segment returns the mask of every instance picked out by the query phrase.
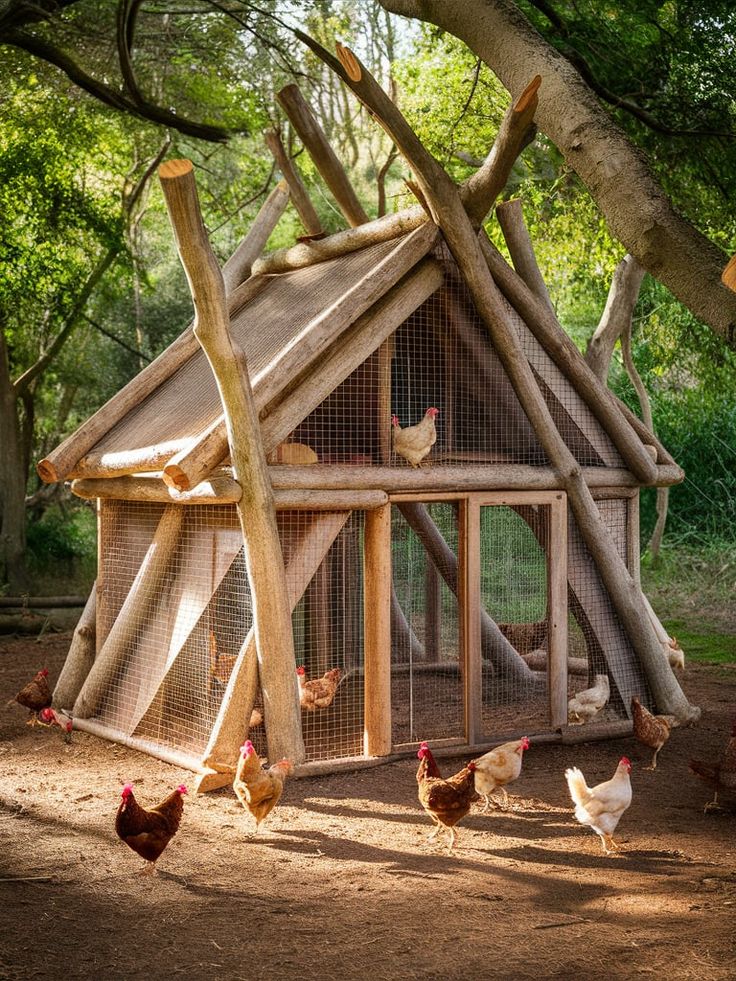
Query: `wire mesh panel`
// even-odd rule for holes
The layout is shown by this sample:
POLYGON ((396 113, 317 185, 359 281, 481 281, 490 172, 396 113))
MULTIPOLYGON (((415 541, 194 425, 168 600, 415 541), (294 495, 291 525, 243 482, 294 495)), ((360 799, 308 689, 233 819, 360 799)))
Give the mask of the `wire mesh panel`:
POLYGON ((148 504, 105 502, 102 507, 103 540, 106 546, 100 557, 100 589, 105 598, 100 613, 101 636, 109 638, 113 621, 131 622, 96 714, 97 720, 116 731, 196 755, 203 752, 216 717, 230 670, 252 624, 252 607, 242 552, 242 538, 234 507, 177 508, 176 535, 168 544, 170 555, 151 583, 147 563, 155 550, 166 545, 157 539, 171 506, 148 504), (118 535, 108 534, 109 528, 117 529, 118 535))
POLYGON ((391 689, 393 742, 397 745, 428 739, 462 739, 465 731, 459 606, 458 601, 458 506, 451 503, 417 503, 395 505, 392 510, 392 532, 391 689))
MULTIPOLYGON (((651 698, 644 674, 574 518, 570 514, 568 526, 568 591, 570 611, 570 655, 587 660, 588 676, 571 672, 567 683, 570 697, 594 685, 605 690, 601 675, 607 678, 610 697, 604 706, 592 713, 587 712, 581 717, 571 719, 572 723, 586 724, 612 721, 630 716, 630 697, 635 693, 648 703, 651 698)), ((597 501, 597 505, 623 560, 628 561, 628 501, 623 499, 597 501)))
POLYGON ((516 506, 488 505, 480 507, 480 582, 482 718, 481 730, 484 737, 499 737, 505 732, 524 729, 530 732, 549 727, 546 654, 548 647, 548 575, 549 505, 524 505, 516 506), (523 659, 529 656, 533 671, 523 659), (497 625, 502 636, 493 628, 497 625))

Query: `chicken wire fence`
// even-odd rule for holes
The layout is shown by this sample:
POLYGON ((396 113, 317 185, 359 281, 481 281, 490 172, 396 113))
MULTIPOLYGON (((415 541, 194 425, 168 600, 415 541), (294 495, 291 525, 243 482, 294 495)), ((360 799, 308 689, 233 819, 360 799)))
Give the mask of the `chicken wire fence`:
MULTIPOLYGON (((242 534, 234 506, 187 507, 107 501, 100 505, 100 565, 98 583, 98 657, 104 656, 114 642, 116 656, 92 719, 114 734, 201 758, 211 737, 231 671, 239 652, 251 637, 253 610, 242 546, 242 534), (168 555, 153 577, 146 575, 154 550, 164 548, 168 555), (164 542, 161 530, 167 520, 169 540, 164 542), (121 643, 119 623, 129 623, 121 643)), ((362 653, 362 517, 311 512, 279 512, 278 519, 289 591, 296 599, 293 617, 296 660, 305 666, 308 678, 320 677, 329 669, 339 667, 341 677, 330 707, 303 714, 303 728, 308 760, 357 755, 362 750, 363 724, 362 653)), ((266 746, 262 712, 252 717, 251 740, 265 756, 266 746)), ((255 708, 260 709, 260 691, 255 708)))
MULTIPOLYGON (((323 463, 370 465, 409 465, 391 447, 391 415, 396 414, 402 427, 418 424, 428 407, 438 407, 437 441, 424 463, 436 466, 500 464, 547 465, 547 458, 507 377, 487 331, 447 251, 440 248, 446 271, 445 284, 418 308, 383 345, 348 376, 292 433, 288 440, 309 445, 323 463), (391 383, 385 382, 386 363, 391 383)), ((560 433, 578 462, 585 466, 622 466, 621 458, 597 420, 515 312, 507 305, 509 320, 519 337, 537 382, 560 433)))

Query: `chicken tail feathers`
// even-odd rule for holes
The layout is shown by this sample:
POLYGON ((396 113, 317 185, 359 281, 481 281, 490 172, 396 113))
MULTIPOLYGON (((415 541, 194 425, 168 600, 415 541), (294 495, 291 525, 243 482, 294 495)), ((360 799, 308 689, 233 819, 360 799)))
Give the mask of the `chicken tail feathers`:
POLYGON ((578 768, 574 767, 566 770, 565 775, 572 800, 578 806, 582 806, 589 793, 589 789, 586 783, 582 772, 578 768))

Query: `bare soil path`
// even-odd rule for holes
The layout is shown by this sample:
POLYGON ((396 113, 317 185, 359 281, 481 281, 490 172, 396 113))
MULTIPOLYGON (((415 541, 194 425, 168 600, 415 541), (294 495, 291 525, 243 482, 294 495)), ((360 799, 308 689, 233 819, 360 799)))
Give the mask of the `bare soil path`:
MULTIPOLYGON (((422 979, 605 978, 732 979, 736 977, 736 813, 702 814, 711 791, 687 771, 688 758, 718 759, 736 712, 736 664, 717 667, 688 666, 683 686, 705 714, 698 728, 675 730, 655 772, 643 771, 650 753, 631 739, 569 747, 539 745, 526 755, 522 777, 511 789, 513 811, 471 815, 463 822, 456 854, 426 842, 431 823, 417 803, 413 760, 344 775, 290 781, 281 803, 256 839, 248 837, 252 822, 229 791, 186 799, 183 825, 150 878, 134 875, 143 862, 115 837, 113 823, 122 783, 131 780, 142 803, 154 803, 188 776, 184 771, 80 732, 66 746, 58 731, 26 728, 20 707, 4 709, 0 724, 0 978, 152 979, 173 977, 233 979, 422 979), (596 835, 575 823, 562 772, 569 765, 579 765, 591 784, 610 777, 622 753, 633 759, 634 801, 618 827, 625 854, 606 858, 596 835)), ((48 666, 54 681, 69 646, 68 634, 40 639, 0 639, 0 703, 4 704, 39 667, 48 666)), ((440 762, 448 773, 461 766, 460 760, 440 762)))

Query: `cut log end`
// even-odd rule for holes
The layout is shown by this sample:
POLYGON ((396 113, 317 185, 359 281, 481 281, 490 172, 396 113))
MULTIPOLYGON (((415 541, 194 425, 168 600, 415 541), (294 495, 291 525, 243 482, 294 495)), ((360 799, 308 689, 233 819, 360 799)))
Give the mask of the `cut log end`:
POLYGON ((537 94, 542 82, 542 75, 536 75, 519 97, 514 106, 514 111, 519 114, 524 113, 529 110, 533 111, 536 107, 538 100, 537 94))
POLYGON ((60 478, 52 462, 47 457, 37 463, 36 470, 41 480, 45 483, 49 484, 58 482, 60 478))
POLYGON ((722 274, 721 279, 724 285, 736 292, 736 255, 734 255, 726 266, 722 274))
POLYGON ((193 165, 191 161, 187 159, 175 159, 162 164, 158 171, 159 178, 162 180, 167 180, 175 179, 193 171, 193 165))
POLYGON ((351 50, 340 43, 336 41, 336 52, 339 59, 349 78, 355 82, 359 82, 362 77, 362 73, 360 64, 351 50))
POLYGON ((179 492, 183 492, 191 490, 191 483, 189 477, 178 465, 172 464, 167 464, 162 473, 163 480, 166 485, 179 492))

